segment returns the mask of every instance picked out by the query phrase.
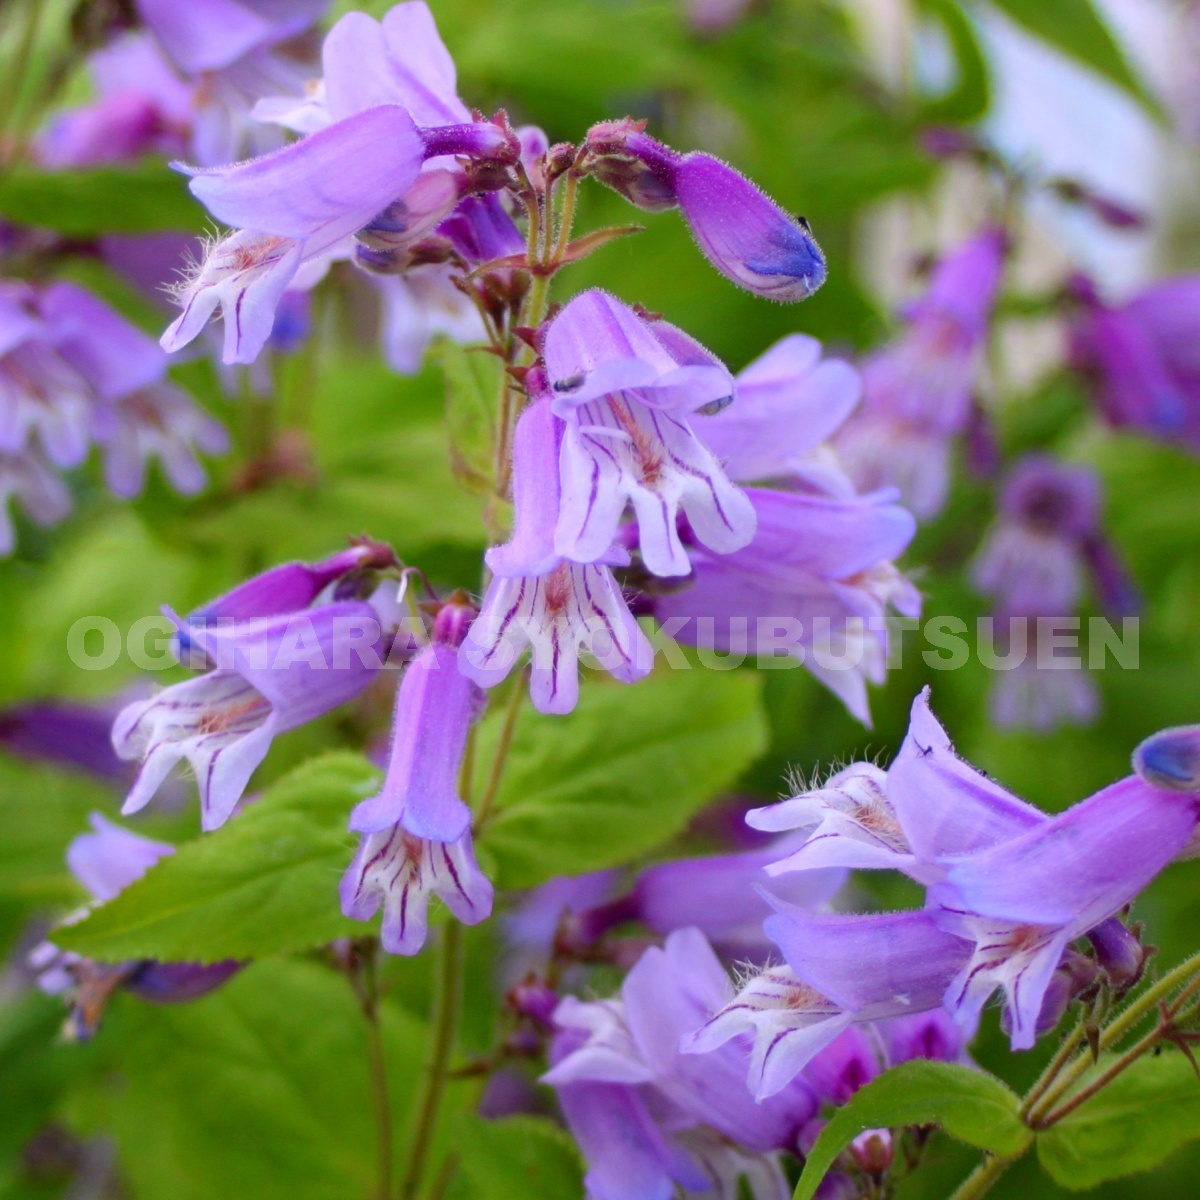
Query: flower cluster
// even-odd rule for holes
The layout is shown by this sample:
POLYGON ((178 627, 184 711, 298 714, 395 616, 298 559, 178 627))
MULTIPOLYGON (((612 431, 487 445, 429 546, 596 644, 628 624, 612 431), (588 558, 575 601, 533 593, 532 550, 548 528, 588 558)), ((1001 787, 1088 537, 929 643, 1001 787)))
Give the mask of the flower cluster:
POLYGON ((84 463, 93 444, 100 447, 106 484, 118 497, 133 498, 144 490, 148 461, 157 459, 173 489, 187 496, 202 490, 207 479, 196 453, 222 454, 229 446, 224 428, 167 378, 168 358, 153 341, 92 293, 74 284, 60 281, 41 288, 13 281, 0 282, 0 554, 11 553, 17 540, 7 506, 14 497, 32 520, 44 527, 61 521, 71 509, 71 493, 61 473, 84 463))

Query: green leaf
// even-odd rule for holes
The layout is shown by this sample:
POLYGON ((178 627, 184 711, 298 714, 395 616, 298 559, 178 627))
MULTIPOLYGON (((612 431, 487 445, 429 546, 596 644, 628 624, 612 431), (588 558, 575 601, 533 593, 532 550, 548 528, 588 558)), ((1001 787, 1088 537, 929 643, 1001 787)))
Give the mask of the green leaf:
MULTIPOLYGON (((544 716, 526 708, 520 716, 497 800, 498 815, 486 828, 480 840, 497 864, 499 887, 531 887, 555 875, 580 873, 626 863, 660 845, 683 828, 696 809, 736 781, 766 746, 766 725, 760 702, 760 677, 746 672, 722 673, 695 667, 691 670, 661 670, 635 685, 585 684, 577 710, 568 716, 544 716)), ((477 754, 480 771, 476 794, 494 754, 500 722, 498 715, 489 718, 481 731, 477 754)))
POLYGON ((583 1194, 582 1163, 574 1142, 562 1127, 545 1118, 530 1116, 515 1116, 493 1121, 464 1113, 460 1120, 454 1142, 460 1154, 460 1173, 452 1194, 477 1200, 507 1200, 521 1196, 536 1197, 540 1200, 575 1200, 583 1194))
MULTIPOLYGON (((1045 1170, 1057 1183, 1072 1190, 1088 1190, 1108 1180, 1154 1168, 1181 1147, 1200 1137, 1200 1081, 1183 1054, 1170 1053, 1138 1060, 1100 1092, 1074 1112, 1037 1136, 1038 1156, 1045 1170)), ((1096 1070, 1103 1070, 1109 1063, 1102 1059, 1096 1070)))
POLYGON ((991 0, 992 4, 1029 32, 1108 79, 1141 103, 1155 117, 1162 119, 1162 107, 1149 92, 1131 66, 1122 48, 1090 0, 991 0))
POLYGON ((1019 1099, 1005 1084, 990 1074, 955 1064, 916 1060, 893 1067, 854 1094, 850 1101, 833 1115, 809 1153, 793 1200, 810 1200, 835 1159, 856 1136, 868 1129, 936 1124, 960 1141, 1005 1157, 1013 1157, 1025 1151, 1033 1135, 1018 1117, 1019 1099))
POLYGON ((449 432, 451 469, 457 481, 466 490, 480 494, 489 494, 494 491, 494 446, 497 435, 497 410, 504 369, 501 360, 477 347, 464 346, 443 338, 436 347, 436 354, 444 373, 446 390, 446 420, 449 432))
POLYGON ((341 936, 364 933, 364 926, 341 916, 337 892, 338 879, 351 859, 354 838, 345 831, 351 807, 377 790, 380 773, 361 757, 343 751, 314 759, 280 780, 246 810, 217 831, 185 845, 108 903, 97 907, 83 922, 58 929, 53 936, 56 944, 105 962, 136 958, 203 962, 251 958, 312 948, 341 936))
POLYGON ((921 106, 919 124, 950 121, 965 122, 977 120, 984 116, 989 106, 991 93, 988 63, 970 19, 955 0, 921 0, 921 6, 942 25, 953 53, 956 65, 956 79, 949 91, 928 101, 921 106))
POLYGON ((146 163, 136 167, 46 172, 18 167, 0 176, 0 215, 13 222, 76 237, 91 237, 106 233, 144 233, 158 231, 201 232, 208 222, 203 208, 188 192, 186 178, 162 164, 146 163))
MULTIPOLYGON (((122 1171, 138 1200, 221 1200, 224 1196, 261 1200, 364 1200, 376 1194, 376 1121, 372 1108, 365 1020, 346 980, 318 963, 277 959, 252 966, 210 996, 184 1006, 151 1006, 129 997, 118 997, 97 1040, 112 1064, 80 1101, 75 1121, 116 1138, 122 1171)), ((428 1036, 423 1022, 392 1005, 383 1004, 382 1021, 395 1146, 401 1146, 428 1036)))

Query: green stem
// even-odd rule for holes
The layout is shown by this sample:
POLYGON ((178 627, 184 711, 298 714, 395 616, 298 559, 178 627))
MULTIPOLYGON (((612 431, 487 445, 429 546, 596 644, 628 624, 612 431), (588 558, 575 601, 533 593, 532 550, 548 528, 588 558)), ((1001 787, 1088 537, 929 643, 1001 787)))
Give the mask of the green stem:
POLYGON ((474 823, 476 834, 485 825, 490 816, 499 788, 515 731, 517 720, 526 691, 525 673, 521 672, 514 681, 495 754, 490 765, 488 777, 474 823))
POLYGON ((987 1155, 976 1169, 953 1194, 950 1200, 974 1200, 985 1195, 997 1181, 1013 1160, 987 1155))
POLYGON ((0 97, 0 166, 12 165, 19 159, 22 152, 20 133, 22 126, 20 108, 21 93, 34 57, 34 50, 37 39, 41 14, 44 7, 43 0, 27 0, 25 18, 18 43, 10 61, 11 73, 0 97))
MULTIPOLYGON (((1111 1048, 1150 1014, 1160 1002, 1175 988, 1186 982, 1200 970, 1200 953, 1192 956, 1170 971, 1119 1014, 1101 1031, 1098 1048, 1102 1051, 1111 1048)), ((1061 1072, 1057 1079, 1025 1113, 1031 1123, 1040 1121, 1070 1090, 1093 1064, 1088 1054, 1080 1055, 1061 1072)), ((1178 1005, 1200 987, 1200 977, 1192 978, 1175 1002, 1177 1012, 1178 1005)))
POLYGON ((452 918, 443 925, 439 949, 438 981, 432 1012, 433 1038, 410 1142, 407 1163, 399 1194, 401 1200, 418 1200, 441 1110, 458 1022, 461 999, 463 968, 462 926, 452 918))
POLYGON ((556 264, 560 263, 568 245, 573 226, 579 185, 579 180, 573 168, 567 173, 564 190, 564 198, 559 223, 558 234, 554 247, 551 261, 556 264))
POLYGON ((379 1015, 377 961, 377 942, 372 938, 356 942, 349 971, 349 978, 366 1022, 367 1054, 373 1106, 377 1125, 377 1200, 390 1200, 393 1165, 393 1126, 386 1070, 386 1058, 379 1015))
POLYGON ((1045 1069, 1027 1093, 1023 1101, 1020 1112, 1022 1119, 1026 1118, 1034 1106, 1056 1079, 1076 1049, 1082 1042, 1091 1012, 1085 1012, 1069 1035, 1062 1043, 1045 1069))

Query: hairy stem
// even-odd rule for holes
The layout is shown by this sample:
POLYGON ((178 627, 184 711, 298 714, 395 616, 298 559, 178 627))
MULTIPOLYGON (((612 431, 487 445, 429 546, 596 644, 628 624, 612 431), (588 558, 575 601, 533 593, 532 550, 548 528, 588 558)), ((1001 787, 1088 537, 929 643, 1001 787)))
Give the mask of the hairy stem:
POLYGON ((1013 1160, 991 1155, 987 1155, 976 1169, 951 1196, 950 1200, 974 1200, 985 1195, 997 1181, 1013 1160))
POLYGON ((433 1036, 410 1140, 408 1157, 399 1193, 401 1200, 416 1200, 420 1193, 442 1105, 449 1072, 449 1064, 457 1029, 461 1000, 463 965, 462 927, 456 920, 448 920, 443 927, 440 940, 437 984, 432 1011, 433 1036))
MULTIPOLYGON (((1172 1014, 1178 1013, 1183 1002, 1200 989, 1200 953, 1192 956, 1166 974, 1113 1019, 1101 1032, 1099 1040, 1099 1051, 1110 1049, 1154 1011, 1157 1005, 1177 987, 1186 983, 1184 989, 1172 1003, 1172 1014)), ((1031 1125, 1040 1122, 1067 1094, 1093 1064, 1089 1055, 1081 1054, 1062 1070, 1055 1081, 1023 1111, 1031 1125)))

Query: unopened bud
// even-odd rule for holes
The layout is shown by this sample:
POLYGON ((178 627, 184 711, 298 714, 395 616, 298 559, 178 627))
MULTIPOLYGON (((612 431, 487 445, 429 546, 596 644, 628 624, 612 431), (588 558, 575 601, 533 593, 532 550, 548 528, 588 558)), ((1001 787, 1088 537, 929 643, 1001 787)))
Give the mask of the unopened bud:
POLYGON ((892 1135, 889 1129, 866 1130, 850 1143, 849 1151, 859 1169, 866 1175, 874 1179, 880 1179, 890 1168, 893 1162, 894 1148, 892 1135))
POLYGON ((1095 951, 1098 964, 1105 972, 1114 988, 1119 992, 1127 991, 1140 981, 1147 961, 1152 951, 1143 945, 1137 935, 1116 918, 1110 918, 1089 932, 1087 936, 1095 951))
POLYGON ((1145 739, 1135 750, 1133 756, 1133 769, 1147 784, 1163 790, 1194 794, 1200 793, 1200 726, 1180 726, 1161 731, 1145 739))
POLYGON ((532 1019, 546 1026, 550 1025, 553 1013, 560 999, 544 980, 531 974, 507 992, 506 999, 508 1004, 521 1015, 532 1019))

